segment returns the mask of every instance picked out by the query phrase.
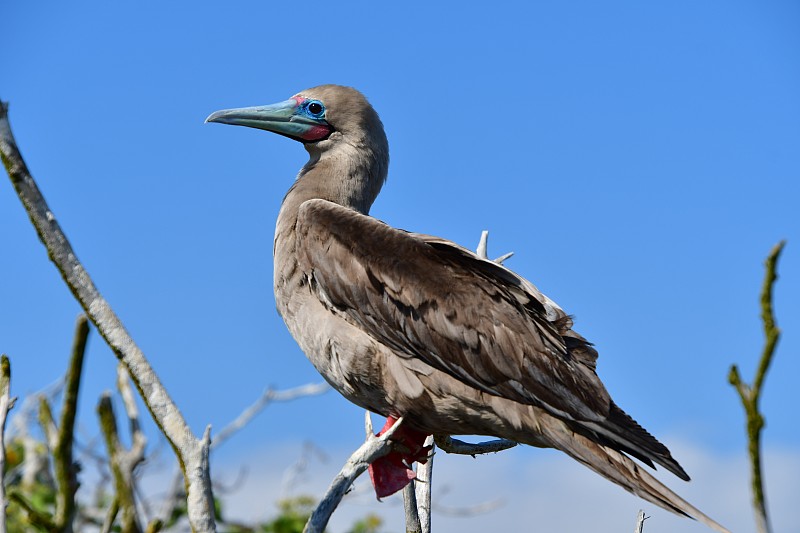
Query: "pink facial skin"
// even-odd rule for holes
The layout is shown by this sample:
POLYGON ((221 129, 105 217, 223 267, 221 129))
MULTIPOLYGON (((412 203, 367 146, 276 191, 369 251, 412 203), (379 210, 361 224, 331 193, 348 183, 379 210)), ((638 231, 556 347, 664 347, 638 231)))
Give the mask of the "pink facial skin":
POLYGON ((302 135, 301 138, 306 141, 312 141, 310 142, 321 140, 328 136, 332 130, 328 127, 323 125, 313 126, 313 127, 302 135))

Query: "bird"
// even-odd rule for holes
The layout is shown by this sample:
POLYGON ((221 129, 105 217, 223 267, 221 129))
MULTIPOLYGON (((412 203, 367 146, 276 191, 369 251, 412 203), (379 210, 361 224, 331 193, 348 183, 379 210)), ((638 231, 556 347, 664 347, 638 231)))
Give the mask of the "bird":
MULTIPOLYGON (((343 85, 322 85, 299 92, 287 100, 272 105, 227 109, 212 113, 205 121, 267 130, 302 143, 310 157, 282 200, 274 236, 274 292, 277 309, 300 348, 328 383, 352 403, 388 418, 387 426, 402 416, 408 453, 394 467, 404 469, 408 460, 426 460, 422 440, 427 435, 483 435, 499 437, 537 447, 558 449, 629 492, 670 511, 693 518, 720 532, 728 531, 664 485, 632 458, 654 469, 656 463, 686 482, 690 478, 667 448, 616 405, 595 371, 598 354, 593 345, 572 329, 574 318, 520 275, 444 238, 396 229, 368 214, 388 176, 389 144, 379 115, 360 91, 343 85)), ((381 488, 376 484, 377 493, 397 490, 397 485, 381 488)))

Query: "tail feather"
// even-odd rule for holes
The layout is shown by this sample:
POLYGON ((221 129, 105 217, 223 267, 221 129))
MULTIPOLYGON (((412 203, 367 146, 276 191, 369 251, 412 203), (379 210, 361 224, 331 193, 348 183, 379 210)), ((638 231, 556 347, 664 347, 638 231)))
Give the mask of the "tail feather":
POLYGON ((685 481, 690 481, 689 476, 676 460, 671 455, 670 451, 613 402, 611 402, 608 418, 602 423, 589 422, 583 421, 571 428, 602 444, 626 453, 642 461, 653 468, 653 462, 657 463, 685 481), (597 438, 592 438, 592 435, 586 435, 582 426, 593 431, 597 438))
POLYGON ((562 426, 563 430, 555 430, 547 432, 547 436, 552 442, 553 447, 561 450, 602 476, 634 494, 652 503, 677 514, 690 517, 721 533, 730 533, 729 531, 683 499, 638 465, 633 460, 621 453, 596 443, 584 436, 562 426))

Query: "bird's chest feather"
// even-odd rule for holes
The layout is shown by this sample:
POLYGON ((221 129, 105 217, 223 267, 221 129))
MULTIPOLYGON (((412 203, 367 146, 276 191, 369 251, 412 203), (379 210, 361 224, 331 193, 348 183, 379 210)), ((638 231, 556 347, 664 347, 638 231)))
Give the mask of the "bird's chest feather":
POLYGON ((418 372, 408 367, 402 359, 393 354, 360 329, 350 323, 337 313, 330 303, 326 305, 324 292, 313 283, 313 274, 302 272, 296 264, 280 271, 276 269, 275 292, 277 307, 290 332, 310 361, 332 386, 353 403, 377 413, 387 414, 402 414, 423 392, 423 387, 417 377, 418 372))

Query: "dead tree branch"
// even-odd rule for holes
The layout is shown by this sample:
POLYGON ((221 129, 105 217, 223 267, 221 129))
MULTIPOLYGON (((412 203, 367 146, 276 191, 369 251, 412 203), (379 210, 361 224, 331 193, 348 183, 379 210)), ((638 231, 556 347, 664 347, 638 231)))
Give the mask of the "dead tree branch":
POLYGON ((417 464, 416 478, 413 482, 416 498, 417 508, 420 524, 421 533, 431 533, 432 489, 432 477, 436 446, 435 445, 433 436, 428 436, 425 441, 424 446, 430 446, 430 452, 428 461, 423 464, 417 464))
POLYGON ((636 526, 634 532, 635 533, 643 533, 643 531, 644 521, 650 517, 646 517, 644 512, 643 510, 639 510, 637 514, 637 519, 636 526))
POLYGON ((179 459, 188 489, 187 506, 189 522, 196 533, 216 531, 213 497, 208 464, 209 427, 200 441, 195 437, 149 363, 108 303, 101 295, 75 253, 40 192, 17 147, 8 119, 8 105, 0 101, 0 156, 12 183, 51 259, 55 264, 70 289, 102 336, 116 355, 126 366, 155 422, 170 443, 179 459))
POLYGON ((519 443, 505 439, 496 439, 479 443, 469 443, 443 435, 436 435, 434 439, 437 446, 447 453, 476 456, 482 454, 495 453, 515 447, 519 443))
POLYGON ((115 489, 115 499, 121 513, 121 532, 126 533, 141 533, 141 528, 138 522, 133 487, 132 470, 125 452, 119 439, 116 421, 109 393, 104 393, 101 397, 97 410, 100 420, 101 430, 105 438, 115 489))
POLYGON ((772 530, 769 523, 762 477, 761 450, 760 440, 765 421, 763 416, 759 411, 759 402, 763 384, 780 336, 780 331, 775 322, 772 301, 772 290, 777 277, 776 269, 778 260, 786 242, 782 241, 773 247, 765 263, 766 272, 760 297, 762 323, 766 340, 753 383, 749 385, 742 381, 737 365, 732 365, 729 373, 728 380, 738 393, 746 414, 746 427, 751 468, 751 485, 757 530, 761 533, 768 533, 772 530))
POLYGON ((405 486, 402 491, 404 507, 405 517, 406 533, 421 533, 422 531, 421 521, 418 510, 418 504, 415 489, 415 483, 413 480, 405 486))
POLYGON ((391 451, 392 447, 391 437, 401 425, 403 419, 401 418, 385 433, 378 438, 374 434, 369 412, 366 412, 365 424, 366 440, 350 457, 341 470, 335 477, 323 498, 312 513, 304 529, 304 533, 323 533, 332 514, 340 503, 343 497, 356 478, 365 471, 374 460, 387 454, 391 451))
MULTIPOLYGON (((483 259, 488 259, 488 230, 484 230, 481 234, 480 240, 476 250, 476 254, 483 259)), ((493 262, 500 264, 514 255, 514 252, 509 252, 504 254, 493 260, 493 262)))
POLYGON ((235 419, 218 432, 214 438, 212 444, 212 449, 216 448, 247 424, 260 412, 267 406, 274 402, 281 402, 290 401, 302 397, 319 395, 329 390, 330 386, 325 382, 308 384, 282 391, 270 388, 264 391, 262 395, 251 405, 247 408, 235 419))

